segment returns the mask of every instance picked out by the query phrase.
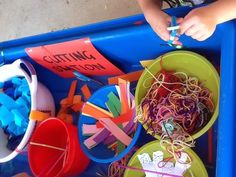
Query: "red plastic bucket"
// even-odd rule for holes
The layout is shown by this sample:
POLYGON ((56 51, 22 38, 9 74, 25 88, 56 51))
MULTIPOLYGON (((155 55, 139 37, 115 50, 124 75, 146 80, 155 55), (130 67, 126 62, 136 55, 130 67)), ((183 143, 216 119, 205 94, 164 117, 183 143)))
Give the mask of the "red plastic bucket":
POLYGON ((77 129, 76 127, 70 124, 64 122, 59 119, 55 118, 51 118, 42 122, 36 129, 33 135, 29 144, 28 154, 30 167, 34 175, 43 177, 70 176, 78 175, 84 171, 88 165, 90 160, 85 155, 82 151, 79 144, 77 129))

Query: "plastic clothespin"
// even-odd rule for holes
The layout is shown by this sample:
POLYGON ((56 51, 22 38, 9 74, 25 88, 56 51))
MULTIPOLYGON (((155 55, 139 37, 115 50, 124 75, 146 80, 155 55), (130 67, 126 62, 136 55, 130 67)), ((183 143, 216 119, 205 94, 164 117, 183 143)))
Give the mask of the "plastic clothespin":
POLYGON ((166 29, 169 31, 171 31, 170 36, 170 38, 167 43, 169 44, 167 45, 174 47, 178 49, 180 49, 184 46, 180 45, 173 44, 175 37, 178 36, 178 32, 176 31, 181 27, 177 24, 177 20, 175 16, 172 16, 171 22, 171 26, 166 29))

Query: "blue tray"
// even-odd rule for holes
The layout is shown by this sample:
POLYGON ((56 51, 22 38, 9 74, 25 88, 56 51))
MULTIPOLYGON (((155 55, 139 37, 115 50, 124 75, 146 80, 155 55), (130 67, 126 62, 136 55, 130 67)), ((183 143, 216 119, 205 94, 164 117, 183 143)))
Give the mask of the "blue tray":
MULTIPOLYGON (((151 59, 176 49, 166 46, 161 46, 164 42, 157 36, 146 22, 143 15, 137 15, 109 21, 61 31, 54 32, 0 43, 0 48, 1 52, 0 59, 0 63, 5 64, 10 63, 19 58, 25 58, 33 63, 38 73, 39 80, 47 86, 52 92, 56 102, 66 96, 72 79, 63 79, 33 62, 26 54, 24 48, 72 40, 86 37, 90 37, 95 47, 106 57, 126 72, 137 70, 141 68, 139 60, 151 59), (55 87, 55 82, 61 82, 55 87), (137 25, 137 21, 144 23, 137 25)), ((236 40, 235 35, 235 22, 231 21, 218 26, 214 34, 207 40, 203 42, 198 42, 186 36, 181 36, 180 40, 184 43, 185 50, 194 51, 206 57, 215 65, 220 67, 221 82, 220 101, 220 114, 218 120, 214 126, 214 154, 215 162, 211 167, 207 162, 207 134, 198 139, 196 148, 194 149, 208 168, 209 176, 226 177, 235 177, 235 164, 234 160, 236 156, 234 148, 236 135, 235 106, 235 78, 236 74, 235 63, 236 58, 235 53, 236 40)), ((21 155, 11 162, 7 164, 0 165, 0 176, 4 176, 5 171, 7 174, 5 176, 9 176, 22 171, 30 171, 28 167, 27 156, 21 155), (12 170, 9 170, 11 166, 12 170)), ((94 172, 102 169, 104 172, 107 168, 108 164, 98 164, 93 162, 85 172, 81 176, 87 177, 96 176, 94 172)), ((186 7, 181 8, 166 10, 170 15, 174 15, 178 17, 183 17, 191 9, 186 7)), ((140 146, 153 139, 143 132, 139 139, 138 144, 140 146)), ((90 85, 96 91, 96 86, 90 85)))

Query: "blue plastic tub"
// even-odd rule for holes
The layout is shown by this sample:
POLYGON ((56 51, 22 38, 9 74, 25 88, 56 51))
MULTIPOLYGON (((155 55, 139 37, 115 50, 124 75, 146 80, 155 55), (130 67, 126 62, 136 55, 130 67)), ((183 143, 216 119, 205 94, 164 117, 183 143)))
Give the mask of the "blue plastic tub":
MULTIPOLYGON (((155 58, 167 52, 175 49, 168 46, 161 46, 164 42, 156 35, 145 21, 143 15, 139 15, 119 19, 71 29, 34 36, 0 43, 0 48, 1 52, 0 59, 0 63, 4 64, 9 63, 19 58, 24 58, 31 61, 27 56, 24 49, 29 47, 55 43, 64 41, 68 41, 85 37, 90 37, 95 47, 106 57, 126 72, 140 69, 139 60, 150 59, 155 58)), ((236 53, 236 38, 235 34, 236 30, 235 21, 230 21, 219 26, 213 36, 204 42, 198 42, 184 35, 180 39, 184 44, 185 50, 194 51, 206 57, 215 65, 220 67, 221 82, 220 101, 220 114, 217 122, 214 126, 214 153, 215 163, 210 166, 207 161, 207 135, 203 136, 197 140, 197 147, 194 149, 208 168, 209 176, 226 177, 236 177, 235 162, 236 155, 235 150, 236 127, 235 114, 235 81, 236 71, 235 67, 236 53)), ((51 90, 57 103, 62 98, 66 96, 68 90, 72 79, 63 79, 33 62, 36 68, 40 81, 46 85, 51 90)), ((0 169, 2 170, 0 176, 9 176, 24 171, 30 171, 28 168, 27 155, 21 155, 12 162, 8 164, 1 164, 0 169)), ((87 177, 91 176, 95 176, 95 172, 101 170, 106 171, 107 165, 105 164, 91 163, 88 169, 81 176, 87 177)), ((166 11, 170 14, 179 17, 184 16, 191 8, 179 8, 166 11)), ((152 138, 145 134, 145 132, 141 132, 138 144, 140 146, 152 138)), ((97 89, 94 85, 94 90, 97 89)))
MULTIPOLYGON (((89 149, 85 146, 83 142, 88 138, 87 136, 83 136, 82 129, 83 124, 92 124, 97 123, 95 119, 91 117, 83 115, 80 115, 79 121, 78 124, 78 130, 80 142, 80 145, 82 149, 89 158, 94 161, 100 163, 110 163, 119 160, 131 151, 138 139, 142 128, 142 124, 138 123, 136 130, 134 134, 133 139, 128 147, 117 155, 115 155, 115 152, 108 148, 107 145, 101 143, 95 147, 91 149, 89 149)), ((93 94, 88 100, 88 102, 92 103, 104 109, 106 109, 105 101, 107 100, 107 95, 111 92, 116 93, 114 94, 118 95, 116 88, 113 84, 112 86, 109 86, 103 87, 94 93, 93 94)))

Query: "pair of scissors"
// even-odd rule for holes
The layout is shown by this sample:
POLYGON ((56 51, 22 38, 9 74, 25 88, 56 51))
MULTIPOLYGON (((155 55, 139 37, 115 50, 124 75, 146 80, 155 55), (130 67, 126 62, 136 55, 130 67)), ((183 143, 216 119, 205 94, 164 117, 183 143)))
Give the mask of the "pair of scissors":
POLYGON ((178 33, 178 29, 181 27, 177 24, 177 20, 175 16, 172 16, 171 22, 171 26, 167 28, 168 31, 172 31, 170 33, 170 38, 167 42, 168 45, 176 48, 179 49, 183 48, 183 46, 178 44, 173 44, 175 38, 179 36, 178 33))

